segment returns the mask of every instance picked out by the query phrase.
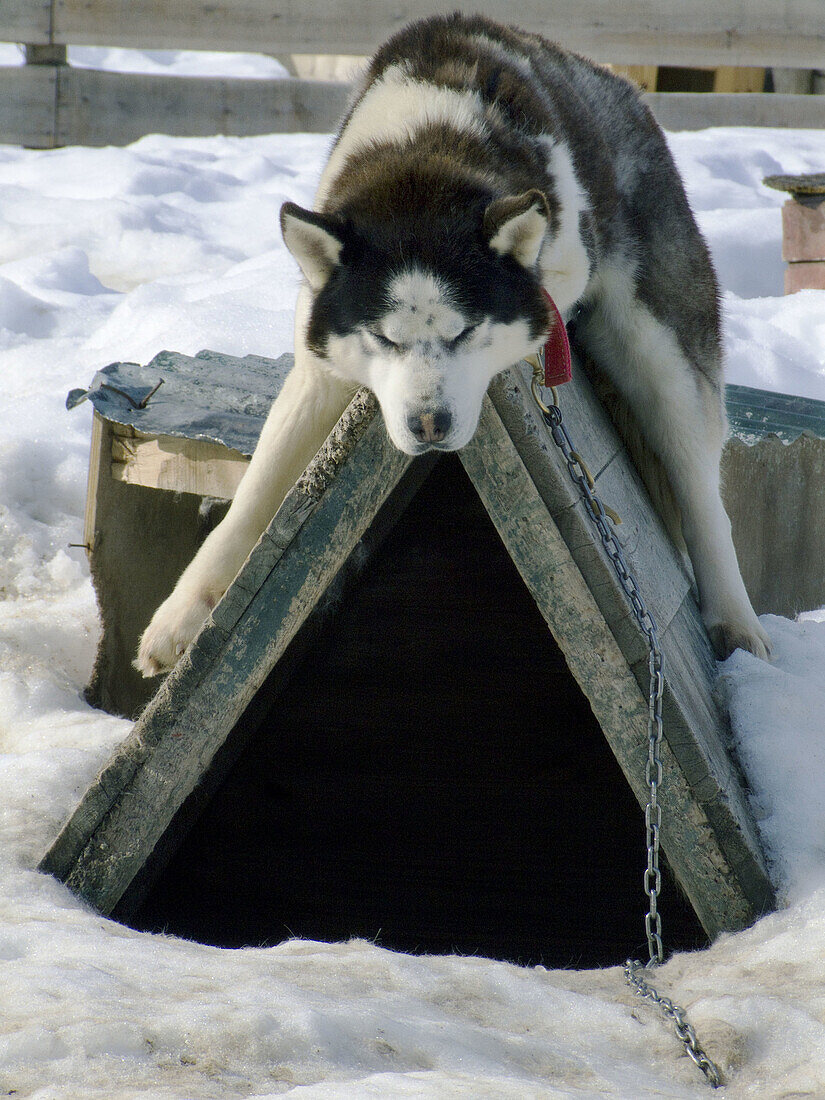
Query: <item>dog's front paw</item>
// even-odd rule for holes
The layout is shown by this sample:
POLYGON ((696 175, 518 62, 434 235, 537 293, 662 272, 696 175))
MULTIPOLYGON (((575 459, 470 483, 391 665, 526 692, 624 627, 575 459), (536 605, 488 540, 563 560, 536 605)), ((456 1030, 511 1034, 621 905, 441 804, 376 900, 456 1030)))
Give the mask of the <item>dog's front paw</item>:
POLYGON ((753 615, 753 622, 728 621, 714 624, 708 627, 708 633, 717 659, 724 660, 737 649, 742 649, 765 661, 770 660, 770 638, 753 615))
POLYGON ((134 666, 146 678, 153 677, 172 669, 202 626, 214 605, 214 601, 201 594, 193 596, 176 590, 157 610, 141 639, 134 666))

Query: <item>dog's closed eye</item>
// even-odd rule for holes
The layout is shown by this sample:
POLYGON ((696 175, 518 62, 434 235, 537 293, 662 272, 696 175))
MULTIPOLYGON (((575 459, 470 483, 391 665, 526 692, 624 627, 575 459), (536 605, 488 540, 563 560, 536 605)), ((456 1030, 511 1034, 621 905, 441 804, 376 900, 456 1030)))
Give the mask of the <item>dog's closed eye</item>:
POLYGON ((478 328, 480 324, 472 324, 463 329, 457 336, 450 340, 446 341, 447 345, 451 348, 454 348, 458 346, 471 336, 478 328))
POLYGON ((368 332, 379 345, 387 349, 394 350, 401 350, 402 345, 387 338, 383 333, 369 329, 368 332))

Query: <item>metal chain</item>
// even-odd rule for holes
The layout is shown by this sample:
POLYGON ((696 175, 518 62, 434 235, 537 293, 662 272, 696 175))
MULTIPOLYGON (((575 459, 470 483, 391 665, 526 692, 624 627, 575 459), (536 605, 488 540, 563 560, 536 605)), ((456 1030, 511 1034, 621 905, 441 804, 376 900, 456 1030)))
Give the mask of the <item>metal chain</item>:
POLYGON ((627 982, 639 996, 657 1005, 666 1017, 671 1020, 687 1054, 702 1071, 713 1088, 721 1085, 721 1073, 702 1048, 691 1025, 687 1023, 685 1011, 657 992, 641 975, 642 970, 651 970, 664 960, 661 918, 658 909, 658 898, 662 888, 659 858, 661 815, 658 793, 663 774, 660 752, 663 732, 662 705, 664 686, 664 656, 659 646, 655 621, 646 607, 635 577, 628 566, 619 542, 607 521, 607 512, 595 491, 595 484, 569 436, 553 389, 553 404, 548 406, 541 400, 538 390, 542 376, 536 363, 532 386, 533 395, 555 443, 565 459, 571 479, 577 486, 589 517, 599 533, 603 545, 649 647, 648 738, 648 755, 645 772, 648 794, 645 816, 647 864, 644 874, 644 889, 649 901, 645 922, 649 959, 645 967, 639 960, 627 960, 624 970, 627 982))
POLYGON ((683 1044, 687 1054, 702 1071, 713 1088, 718 1088, 722 1083, 720 1070, 704 1051, 699 1042, 693 1028, 687 1021, 685 1011, 668 998, 660 994, 646 981, 641 972, 645 969, 639 960, 627 960, 624 971, 628 983, 638 996, 658 1006, 664 1016, 672 1021, 677 1035, 683 1044))

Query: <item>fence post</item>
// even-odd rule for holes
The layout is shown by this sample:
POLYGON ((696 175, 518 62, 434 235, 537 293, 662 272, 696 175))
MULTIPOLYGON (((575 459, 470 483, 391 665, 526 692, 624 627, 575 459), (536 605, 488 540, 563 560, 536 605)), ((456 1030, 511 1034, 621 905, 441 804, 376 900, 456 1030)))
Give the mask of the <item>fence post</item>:
POLYGON ((67 65, 67 49, 66 45, 50 44, 25 44, 25 60, 27 65, 67 65))
POLYGON ((47 116, 45 120, 47 129, 33 145, 39 148, 55 148, 58 143, 58 117, 60 93, 59 87, 61 70, 67 66, 67 46, 51 43, 26 43, 24 47, 26 67, 40 74, 49 83, 47 88, 41 87, 40 95, 45 97, 47 116))

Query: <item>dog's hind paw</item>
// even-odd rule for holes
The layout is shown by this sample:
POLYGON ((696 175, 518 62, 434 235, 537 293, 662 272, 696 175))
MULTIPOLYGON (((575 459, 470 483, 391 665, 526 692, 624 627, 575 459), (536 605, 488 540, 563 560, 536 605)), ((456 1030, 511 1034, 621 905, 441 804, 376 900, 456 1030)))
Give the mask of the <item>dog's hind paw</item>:
POLYGON ((200 630, 215 602, 201 595, 191 597, 175 590, 165 602, 161 604, 141 638, 134 666, 146 678, 154 677, 172 669, 200 630))
POLYGON ((737 649, 742 649, 765 661, 770 660, 770 639, 756 619, 754 625, 731 622, 718 623, 708 627, 708 632, 714 652, 718 660, 724 660, 737 649))

